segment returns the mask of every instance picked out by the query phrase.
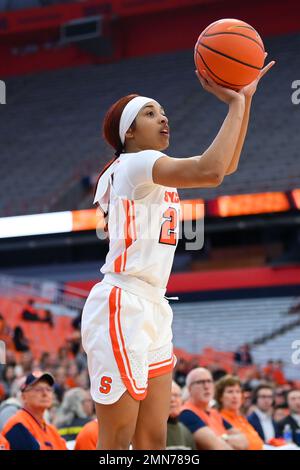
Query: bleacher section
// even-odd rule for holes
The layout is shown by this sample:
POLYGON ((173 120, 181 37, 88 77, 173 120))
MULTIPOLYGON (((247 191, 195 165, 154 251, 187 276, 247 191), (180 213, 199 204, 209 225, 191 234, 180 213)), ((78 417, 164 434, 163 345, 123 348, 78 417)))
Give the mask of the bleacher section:
MULTIPOLYGON (((292 342, 300 338, 300 326, 296 327, 285 333, 281 334, 258 345, 254 343, 282 327, 290 327, 297 319, 295 315, 288 314, 289 309, 294 303, 294 297, 271 297, 259 299, 248 299, 193 302, 171 302, 174 314, 173 327, 174 343, 178 357, 197 358, 203 366, 217 364, 230 372, 234 370, 233 352, 244 343, 249 343, 255 364, 264 365, 268 359, 276 360, 280 359, 284 361, 286 376, 291 379, 299 380, 299 365, 292 362, 292 342)), ((21 313, 28 297, 19 295, 12 298, 1 296, 0 301, 0 311, 4 316, 9 327, 21 326, 26 336, 30 341, 30 347, 36 359, 45 351, 55 354, 61 346, 65 345, 68 337, 72 335, 73 330, 70 316, 54 315, 55 328, 51 328, 48 324, 25 321, 21 319, 21 313)), ((41 305, 47 300, 35 298, 36 305, 41 305)))
MULTIPOLYGON (((135 92, 158 99, 163 104, 170 119, 172 143, 167 154, 178 157, 200 154, 208 147, 218 131, 226 112, 225 106, 203 91, 194 74, 193 51, 186 51, 132 59, 108 65, 94 65, 7 79, 7 105, 1 107, 1 152, 0 161, 2 180, 0 191, 0 216, 14 215, 76 208, 74 201, 59 205, 65 195, 86 175, 97 173, 106 161, 111 158, 112 152, 101 139, 101 125, 104 114, 113 101, 126 94, 135 92)), ((273 38, 265 41, 269 59, 276 59, 277 63, 273 70, 263 79, 254 101, 249 131, 238 173, 226 178, 220 187, 213 189, 179 191, 183 198, 205 197, 210 199, 220 195, 229 194, 274 191, 300 187, 300 168, 298 159, 299 106, 291 104, 292 82, 297 79, 300 66, 300 34, 273 38)), ((77 206, 83 208, 92 206, 90 195, 77 206)))
POLYGON ((284 334, 280 335, 260 346, 256 346, 253 350, 253 357, 255 362, 260 363, 264 362, 266 358, 282 359, 285 363, 285 371, 288 377, 291 376, 299 381, 300 375, 299 353, 300 345, 300 326, 299 326, 284 334), (294 342, 298 341, 297 344, 294 342))
MULTIPOLYGON (((296 319, 287 313, 293 303, 294 297, 275 298, 213 301, 195 302, 188 303, 172 302, 174 314, 173 327, 174 343, 177 347, 190 352, 198 354, 204 349, 212 347, 220 351, 235 351, 241 344, 250 343, 264 335, 271 333, 279 327, 289 325, 296 319)), ((252 350, 257 364, 264 364, 269 359, 282 359, 285 363, 285 369, 289 378, 299 378, 299 371, 296 366, 291 363, 291 338, 297 339, 296 330, 292 330, 287 341, 281 336, 260 346, 254 346, 252 350), (276 348, 271 346, 275 341, 276 348)))
MULTIPOLYGON (((54 328, 50 327, 49 324, 45 323, 26 321, 21 319, 22 310, 28 299, 28 296, 26 297, 18 295, 13 298, 5 297, 0 297, 0 311, 6 320, 8 326, 13 329, 17 326, 21 326, 26 337, 29 341, 30 348, 35 358, 40 358, 41 354, 46 351, 52 354, 56 354, 59 348, 66 345, 66 339, 71 336, 72 332, 74 331, 71 325, 71 318, 67 316, 54 316, 54 328)), ((45 299, 36 299, 36 301, 45 302, 45 299)))

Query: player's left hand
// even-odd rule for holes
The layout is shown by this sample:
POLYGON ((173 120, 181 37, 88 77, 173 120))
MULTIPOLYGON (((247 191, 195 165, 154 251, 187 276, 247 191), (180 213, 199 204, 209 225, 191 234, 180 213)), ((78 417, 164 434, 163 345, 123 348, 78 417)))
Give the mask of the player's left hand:
MULTIPOLYGON (((275 61, 271 61, 261 70, 257 78, 252 82, 240 90, 239 93, 244 95, 246 97, 244 98, 249 98, 253 96, 256 91, 257 87, 258 84, 260 80, 271 68, 275 63, 275 61)), ((265 53, 265 60, 268 54, 269 53, 265 53)))

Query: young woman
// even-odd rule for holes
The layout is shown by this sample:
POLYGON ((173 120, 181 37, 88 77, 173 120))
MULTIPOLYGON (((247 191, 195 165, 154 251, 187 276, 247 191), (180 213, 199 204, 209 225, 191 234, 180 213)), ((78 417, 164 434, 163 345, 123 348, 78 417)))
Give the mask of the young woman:
POLYGON ((215 187, 221 184, 224 177, 236 171, 247 129, 252 96, 260 79, 275 63, 271 61, 261 72, 257 80, 238 92, 216 85, 205 72, 197 76, 203 88, 228 105, 228 113, 218 134, 208 149, 201 155, 183 158, 171 158, 164 153, 168 146, 170 137, 168 119, 161 105, 155 99, 134 95, 125 96, 112 105, 104 119, 104 138, 115 150, 115 159, 107 165, 99 177, 94 200, 103 211, 109 234, 110 243, 106 261, 101 271, 104 275, 103 281, 95 285, 89 295, 84 308, 82 320, 82 342, 88 357, 88 365, 91 382, 91 393, 96 405, 99 428, 98 449, 128 449, 130 444, 136 449, 164 449, 166 444, 166 434, 174 360, 172 346, 172 309, 164 296, 178 239, 180 202, 176 188, 192 188, 215 187))

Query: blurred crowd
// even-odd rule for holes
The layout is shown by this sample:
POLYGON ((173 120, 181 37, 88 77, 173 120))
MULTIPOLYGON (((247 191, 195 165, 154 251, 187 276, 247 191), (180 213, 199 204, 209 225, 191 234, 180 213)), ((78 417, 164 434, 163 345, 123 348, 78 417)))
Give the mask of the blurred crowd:
MULTIPOLYGON (((179 357, 174 371, 167 438, 167 449, 187 449, 257 450, 278 447, 284 449, 300 449, 300 391, 295 383, 286 379, 281 361, 268 361, 263 368, 254 365, 249 345, 243 345, 234 353, 234 366, 229 375, 225 364, 218 362, 202 367, 196 356, 189 360, 179 357)), ((96 420, 94 404, 90 395, 86 356, 81 346, 80 333, 80 317, 73 319, 74 333, 58 351, 56 355, 44 352, 38 360, 33 356, 28 343, 26 348, 17 348, 14 337, 7 327, 4 318, 0 314, 0 339, 13 342, 6 352, 6 364, 0 367, 0 449, 28 449, 37 450, 66 449, 87 450, 96 449, 98 434, 98 424, 96 420)), ((54 328, 51 311, 37 317, 29 302, 22 314, 22 320, 48 322, 50 328, 54 328)))

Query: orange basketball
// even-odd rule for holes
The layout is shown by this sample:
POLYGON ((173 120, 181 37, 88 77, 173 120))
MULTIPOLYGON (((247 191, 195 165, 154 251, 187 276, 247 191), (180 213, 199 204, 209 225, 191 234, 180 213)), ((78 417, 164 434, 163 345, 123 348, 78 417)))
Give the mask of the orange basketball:
POLYGON ((238 90, 255 80, 263 66, 265 57, 265 51, 263 42, 256 30, 248 24, 242 21, 235 19, 223 19, 210 24, 200 35, 195 46, 194 55, 195 64, 198 71, 201 75, 201 70, 205 69, 210 77, 219 84, 226 87, 238 90))

